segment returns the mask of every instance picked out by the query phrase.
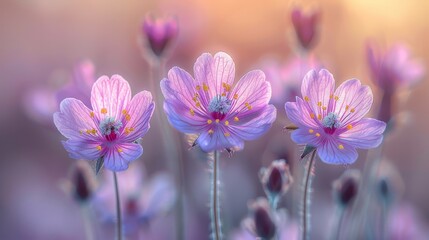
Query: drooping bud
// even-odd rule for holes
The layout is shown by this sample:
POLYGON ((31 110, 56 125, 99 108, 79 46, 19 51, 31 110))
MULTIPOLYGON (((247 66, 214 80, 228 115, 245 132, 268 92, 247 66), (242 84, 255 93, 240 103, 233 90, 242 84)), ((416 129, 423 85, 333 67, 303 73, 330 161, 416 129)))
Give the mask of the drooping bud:
POLYGON ((378 198, 381 202, 387 206, 390 206, 397 199, 398 199, 403 190, 403 182, 401 177, 399 173, 395 167, 391 162, 387 161, 382 161, 379 167, 375 184, 375 190, 378 198))
POLYGON ((264 239, 271 239, 275 236, 276 232, 276 225, 272 216, 269 205, 267 199, 263 198, 260 198, 255 201, 249 204, 249 208, 251 216, 248 222, 248 227, 250 231, 254 233, 258 237, 264 239))
POLYGON ((341 177, 333 182, 333 190, 334 198, 339 205, 343 207, 345 207, 349 205, 355 198, 358 192, 359 184, 361 175, 359 171, 358 170, 350 169, 351 170, 346 170, 341 176, 341 177))
POLYGON ((315 10, 306 13, 302 11, 302 9, 296 7, 292 11, 291 15, 292 21, 296 34, 298 40, 301 45, 304 49, 309 50, 314 44, 316 40, 317 36, 317 30, 318 24, 320 17, 320 10, 315 10))
POLYGON ((164 54, 166 50, 178 33, 178 24, 176 19, 171 17, 169 18, 162 18, 154 19, 151 15, 147 15, 143 23, 142 30, 143 34, 146 36, 147 44, 150 49, 155 56, 159 58, 164 54))
POLYGON ((290 186, 293 181, 293 178, 290 172, 288 164, 286 164, 285 160, 281 159, 282 160, 274 160, 268 168, 262 168, 260 172, 260 179, 262 183, 264 189, 271 202, 274 198, 276 200, 282 195, 287 192, 290 186))
POLYGON ((87 202, 92 196, 93 192, 95 188, 95 179, 93 171, 88 163, 83 161, 78 161, 72 172, 71 181, 71 187, 72 193, 76 200, 80 202, 87 202))

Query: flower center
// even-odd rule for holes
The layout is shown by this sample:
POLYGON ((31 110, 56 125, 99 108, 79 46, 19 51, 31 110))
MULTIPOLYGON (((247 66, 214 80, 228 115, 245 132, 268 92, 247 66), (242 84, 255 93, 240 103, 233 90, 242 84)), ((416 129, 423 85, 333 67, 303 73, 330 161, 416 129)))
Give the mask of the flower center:
POLYGON ((209 104, 208 109, 211 114, 213 118, 221 120, 224 118, 230 109, 231 107, 231 100, 230 100, 224 96, 223 96, 218 95, 214 97, 209 104))
POLYGON ((122 122, 115 122, 114 118, 110 117, 107 117, 101 121, 99 126, 101 133, 105 136, 108 141, 112 141, 116 139, 117 135, 118 133, 119 135, 119 130, 122 126, 122 122))
POLYGON ((338 115, 332 112, 331 112, 323 118, 322 123, 323 124, 325 133, 332 134, 334 133, 336 129, 340 126, 340 124, 338 120, 338 115))

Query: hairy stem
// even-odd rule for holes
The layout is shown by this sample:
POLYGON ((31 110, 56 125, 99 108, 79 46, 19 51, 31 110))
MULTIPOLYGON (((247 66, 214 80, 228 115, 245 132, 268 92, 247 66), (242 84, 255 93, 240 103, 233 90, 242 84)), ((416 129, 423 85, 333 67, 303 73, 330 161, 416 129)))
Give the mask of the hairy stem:
POLYGON ((214 155, 213 165, 212 180, 212 188, 211 209, 211 222, 213 234, 213 239, 216 240, 220 240, 221 238, 220 214, 220 208, 219 203, 220 205, 219 196, 219 152, 215 150, 214 155))
POLYGON ((305 174, 304 183, 303 201, 302 204, 303 204, 302 213, 301 218, 302 216, 302 239, 304 240, 308 240, 310 220, 309 214, 311 188, 312 178, 314 170, 314 165, 315 161, 314 160, 316 151, 315 149, 312 153, 307 165, 305 174))
POLYGON ((119 193, 118 182, 116 172, 113 171, 114 183, 115 190, 116 204, 117 223, 116 225, 117 239, 118 240, 122 240, 122 222, 121 213, 120 200, 119 193))

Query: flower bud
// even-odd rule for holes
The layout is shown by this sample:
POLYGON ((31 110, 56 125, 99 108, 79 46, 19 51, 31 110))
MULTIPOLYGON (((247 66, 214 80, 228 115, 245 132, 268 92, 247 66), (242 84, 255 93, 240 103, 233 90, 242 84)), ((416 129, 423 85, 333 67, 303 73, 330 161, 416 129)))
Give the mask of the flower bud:
POLYGON ((277 198, 287 192, 293 180, 292 176, 290 172, 289 167, 283 159, 281 160, 277 160, 273 161, 269 167, 261 169, 260 174, 260 178, 265 191, 267 195, 271 198, 277 198))
POLYGON ((88 201, 91 197, 95 188, 95 178, 92 170, 88 163, 82 161, 78 161, 72 172, 72 178, 71 182, 72 188, 72 193, 76 200, 80 202, 84 202, 88 201))
POLYGON ((264 239, 271 239, 275 236, 276 232, 276 226, 270 210, 269 204, 265 198, 259 198, 254 202, 249 205, 249 208, 251 212, 251 217, 252 225, 251 229, 257 237, 264 239))
POLYGON ((334 197, 337 202, 340 206, 345 207, 349 205, 355 198, 357 194, 359 186, 360 178, 360 171, 351 169, 344 172, 339 179, 335 180, 333 183, 333 189, 334 197))
POLYGON ((159 58, 163 55, 166 49, 173 39, 177 36, 178 32, 178 27, 177 20, 173 18, 163 18, 155 19, 148 15, 143 22, 142 31, 146 37, 148 46, 151 50, 154 55, 159 58))
POLYGON ((317 27, 320 17, 320 11, 316 10, 308 13, 304 13, 301 8, 293 8, 291 15, 292 21, 296 34, 297 38, 299 42, 303 48, 309 50, 313 46, 317 36, 317 27))

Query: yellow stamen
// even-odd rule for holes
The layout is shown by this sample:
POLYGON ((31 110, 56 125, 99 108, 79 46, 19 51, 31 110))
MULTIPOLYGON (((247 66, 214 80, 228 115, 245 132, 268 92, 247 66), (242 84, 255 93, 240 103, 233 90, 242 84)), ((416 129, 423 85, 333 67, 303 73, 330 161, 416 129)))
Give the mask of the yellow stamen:
POLYGON ((229 132, 225 132, 224 135, 225 137, 229 137, 230 135, 230 133, 229 132))
POLYGON ((353 108, 349 111, 352 113, 356 112, 355 111, 355 109, 353 108))
POLYGON ((314 113, 310 113, 310 117, 313 118, 315 118, 315 114, 314 113))
POLYGON ((325 110, 328 108, 325 106, 323 106, 322 109, 325 110))
POLYGON ((334 98, 337 102, 339 98, 340 97, 336 96, 334 98))
POLYGON ((209 118, 207 121, 208 124, 211 124, 212 122, 211 118, 210 120, 209 118))
POLYGON ((195 113, 193 109, 191 109, 189 110, 191 115, 194 116, 195 114, 195 113))
POLYGON ((204 82, 203 85, 203 90, 207 92, 209 88, 204 82))
POLYGON ((321 114, 318 114, 318 120, 322 120, 322 118, 321 114))
POLYGON ((229 121, 225 121, 224 123, 226 127, 227 126, 229 125, 229 121))
POLYGON ((309 133, 313 133, 315 131, 313 129, 309 129, 309 133))
POLYGON ((332 99, 333 98, 333 94, 330 94, 330 99, 332 99))
POLYGON ((338 147, 341 151, 342 150, 344 149, 344 146, 341 144, 339 144, 338 147))
POLYGON ((214 133, 214 132, 211 128, 208 132, 210 135, 214 133))
POLYGON ((218 123, 221 121, 218 119, 216 119, 215 122, 218 123))
POLYGON ((234 117, 234 121, 238 122, 239 120, 239 118, 238 117, 234 117))
POLYGON ((120 153, 124 151, 120 148, 119 148, 116 150, 120 153))
POLYGON ((309 102, 310 100, 308 96, 305 96, 304 99, 305 101, 309 102))
POLYGON ((93 128, 91 131, 91 134, 95 135, 97 131, 95 131, 97 130, 93 128))
POLYGON ((249 110, 253 109, 252 108, 252 106, 248 103, 246 101, 245 105, 248 109, 249 110))
POLYGON ((93 118, 94 116, 94 112, 91 111, 90 113, 90 117, 93 118))
POLYGON ((198 91, 201 89, 200 85, 197 85, 196 88, 197 92, 198 91))
POLYGON ((316 137, 320 137, 320 134, 318 133, 315 134, 316 137))
POLYGON ((96 146, 96 149, 100 151, 101 151, 102 147, 100 146, 96 146))
POLYGON ((320 101, 316 104, 320 107, 322 106, 322 102, 320 101))
POLYGON ((351 130, 353 126, 350 124, 347 126, 348 131, 349 130, 351 130))
POLYGON ((126 113, 125 118, 127 121, 130 121, 131 117, 128 113, 127 115, 126 113))
POLYGON ((201 107, 201 106, 200 102, 196 102, 196 106, 197 108, 200 107, 201 107))
POLYGON ((123 115, 126 115, 128 113, 126 109, 123 109, 122 112, 123 115))
POLYGON ((236 100, 238 99, 238 94, 234 94, 233 98, 236 100))
POLYGON ((102 108, 101 111, 102 114, 107 114, 107 109, 106 108, 102 108))
POLYGON ((220 95, 222 96, 226 96, 226 93, 225 92, 220 95))
POLYGON ((347 110, 351 107, 349 105, 346 105, 345 110, 347 110))

